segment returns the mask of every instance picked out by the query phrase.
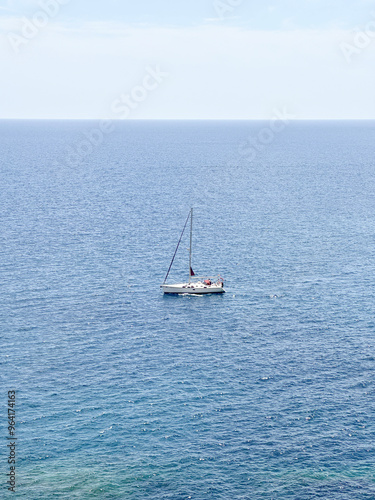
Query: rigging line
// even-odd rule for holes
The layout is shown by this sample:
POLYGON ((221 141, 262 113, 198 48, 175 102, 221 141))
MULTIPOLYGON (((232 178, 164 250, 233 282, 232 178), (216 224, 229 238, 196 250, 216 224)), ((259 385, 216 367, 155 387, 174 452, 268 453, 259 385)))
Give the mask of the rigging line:
POLYGON ((175 251, 170 265, 168 271, 164 280, 163 284, 165 284, 172 266, 178 249, 183 235, 187 224, 190 216, 191 215, 189 211, 189 214, 187 218, 183 229, 179 240, 175 251))

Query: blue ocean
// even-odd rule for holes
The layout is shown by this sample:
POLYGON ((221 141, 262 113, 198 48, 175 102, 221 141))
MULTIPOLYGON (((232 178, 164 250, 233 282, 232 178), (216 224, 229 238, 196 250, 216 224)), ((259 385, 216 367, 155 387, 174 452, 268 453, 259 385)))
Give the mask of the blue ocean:
MULTIPOLYGON (((375 121, 292 122, 271 128, 267 121, 121 121, 104 130, 95 121, 0 121, 1 178, 0 311, 2 408, 1 497, 26 499, 227 500, 373 500, 375 496, 375 167, 374 163, 375 121), (223 275, 226 294, 202 296, 164 296, 160 289, 190 208, 194 208, 192 266, 196 274, 223 275), (7 391, 15 391, 16 493, 9 491, 7 391)), ((183 237, 170 277, 171 283, 188 278, 189 234, 183 237)))

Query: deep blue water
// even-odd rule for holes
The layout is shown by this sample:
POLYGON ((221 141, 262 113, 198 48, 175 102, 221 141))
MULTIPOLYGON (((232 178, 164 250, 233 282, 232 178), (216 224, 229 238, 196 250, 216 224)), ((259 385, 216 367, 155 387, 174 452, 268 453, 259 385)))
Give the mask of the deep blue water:
MULTIPOLYGON (((2 414, 1 488, 4 499, 12 494, 7 492, 6 419, 7 390, 17 390, 17 492, 12 498, 57 499, 202 500, 312 499, 367 500, 375 499, 375 421, 374 417, 375 331, 375 172, 374 165, 375 122, 295 122, 274 134, 256 153, 249 149, 250 138, 257 139, 266 122, 120 122, 95 148, 81 142, 99 125, 95 122, 4 122, 0 122, 1 178, 0 307, 2 414), (193 263, 194 272, 222 274, 227 292, 224 296, 164 297, 159 289, 190 207, 195 207, 193 263)), ((188 240, 184 239, 170 280, 186 277, 188 240)))

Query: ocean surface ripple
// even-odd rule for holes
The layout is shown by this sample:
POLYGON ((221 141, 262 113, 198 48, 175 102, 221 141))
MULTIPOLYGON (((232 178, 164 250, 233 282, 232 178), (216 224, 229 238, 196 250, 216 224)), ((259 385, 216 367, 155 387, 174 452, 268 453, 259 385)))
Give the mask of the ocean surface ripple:
MULTIPOLYGON (((255 154, 245 156, 243 146, 266 125, 260 122, 121 122, 96 148, 76 158, 71 154, 96 122, 4 122, 0 122, 2 155, 0 261, 1 384, 4 401, 8 390, 16 390, 17 486, 14 498, 36 499, 305 500, 373 500, 375 496, 375 387, 375 323, 374 319, 375 229, 374 122, 294 122, 255 154), (193 268, 197 273, 222 273, 227 293, 222 296, 163 296, 160 288, 190 206, 195 208, 193 252, 193 268)), ((189 242, 183 239, 170 281, 186 277, 189 242)), ((7 458, 2 454, 3 488, 6 493, 7 458)), ((7 423, 3 415, 0 424, 1 436, 7 436, 7 423)))

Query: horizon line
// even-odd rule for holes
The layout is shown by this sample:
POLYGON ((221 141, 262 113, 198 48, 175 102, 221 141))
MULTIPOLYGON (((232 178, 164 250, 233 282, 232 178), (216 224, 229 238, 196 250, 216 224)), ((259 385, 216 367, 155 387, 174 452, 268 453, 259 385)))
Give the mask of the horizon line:
MULTIPOLYGON (((234 121, 269 121, 269 118, 130 118, 123 119, 119 118, 0 118, 0 121, 89 121, 96 122, 100 121, 121 122, 161 121, 234 121)), ((297 118, 299 119, 294 118, 287 120, 290 122, 313 121, 375 121, 375 117, 373 118, 297 118)))

